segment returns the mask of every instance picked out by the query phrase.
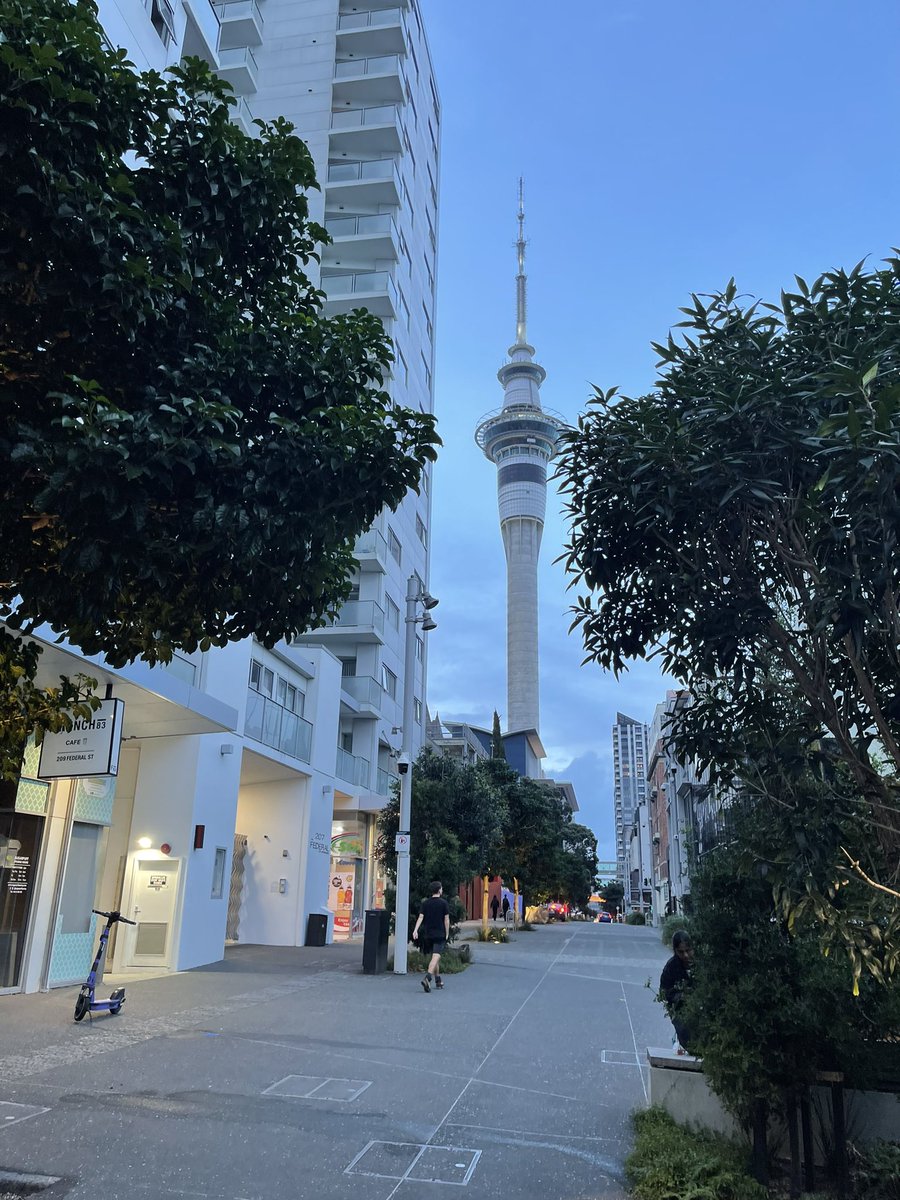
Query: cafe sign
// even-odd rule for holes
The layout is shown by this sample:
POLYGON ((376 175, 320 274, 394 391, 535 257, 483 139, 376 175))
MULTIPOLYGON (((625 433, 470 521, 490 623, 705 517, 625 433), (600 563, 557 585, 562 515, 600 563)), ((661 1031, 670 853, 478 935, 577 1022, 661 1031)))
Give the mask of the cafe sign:
POLYGON ((41 745, 38 778, 46 780, 87 776, 117 776, 124 712, 124 700, 108 699, 85 718, 73 718, 72 729, 45 733, 41 745))

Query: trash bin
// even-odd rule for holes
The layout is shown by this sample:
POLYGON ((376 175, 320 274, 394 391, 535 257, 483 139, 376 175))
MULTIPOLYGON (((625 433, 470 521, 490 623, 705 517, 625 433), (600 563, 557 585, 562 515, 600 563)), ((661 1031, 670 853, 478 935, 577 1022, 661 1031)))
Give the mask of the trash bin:
POLYGON ((366 909, 363 948, 363 972, 370 974, 385 972, 387 967, 390 912, 385 909, 366 909))
POLYGON ((325 947, 327 938, 327 926, 328 920, 327 915, 323 914, 310 913, 308 917, 305 944, 308 946, 325 947))

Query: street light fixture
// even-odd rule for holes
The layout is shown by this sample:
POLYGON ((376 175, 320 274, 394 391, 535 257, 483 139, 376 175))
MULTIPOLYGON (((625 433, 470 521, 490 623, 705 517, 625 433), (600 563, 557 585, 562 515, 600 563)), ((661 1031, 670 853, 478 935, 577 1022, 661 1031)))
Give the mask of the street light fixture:
MULTIPOLYGON (((399 833, 408 835, 410 830, 411 811, 413 732, 415 717, 414 697, 417 625, 421 625, 423 632, 428 632, 437 627, 429 612, 439 601, 426 590, 417 575, 413 574, 408 579, 407 594, 403 697, 403 712, 401 756, 409 765, 406 771, 400 774, 400 798, 399 833)), ((394 974, 407 974, 408 924, 410 871, 410 851, 408 837, 405 849, 397 851, 394 974)))

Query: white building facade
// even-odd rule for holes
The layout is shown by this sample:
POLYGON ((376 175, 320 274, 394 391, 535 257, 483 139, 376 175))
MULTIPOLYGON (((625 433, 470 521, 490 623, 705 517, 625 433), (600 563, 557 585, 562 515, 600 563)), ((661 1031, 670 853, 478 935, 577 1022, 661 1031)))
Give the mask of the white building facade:
MULTIPOLYGON (((249 640, 203 654, 177 655, 169 666, 112 668, 46 636, 41 664, 44 681, 84 671, 126 704, 119 775, 43 783, 29 750, 13 810, 0 813, 0 867, 5 904, 0 905, 0 990, 35 990, 83 980, 97 942, 93 908, 120 909, 139 923, 120 928, 110 954, 116 969, 182 970, 220 959, 227 941, 299 946, 326 927, 328 937, 361 933, 364 910, 383 901, 383 883, 374 861, 374 822, 390 793, 401 732, 404 679, 412 679, 415 693, 413 747, 424 742, 427 647, 420 635, 412 664, 404 660, 404 604, 410 576, 427 588, 429 570, 430 466, 419 496, 411 492, 395 512, 384 512, 358 543, 353 595, 332 626, 270 650, 249 640)), ((286 116, 311 148, 322 190, 311 194, 311 216, 325 224, 335 241, 323 251, 320 280, 329 314, 364 306, 382 317, 397 354, 390 389, 398 403, 432 411, 440 107, 416 0, 382 5, 375 0, 99 0, 100 18, 111 44, 124 47, 137 67, 163 70, 187 53, 202 56, 230 81, 241 99, 235 118, 252 134, 252 117, 286 116)))

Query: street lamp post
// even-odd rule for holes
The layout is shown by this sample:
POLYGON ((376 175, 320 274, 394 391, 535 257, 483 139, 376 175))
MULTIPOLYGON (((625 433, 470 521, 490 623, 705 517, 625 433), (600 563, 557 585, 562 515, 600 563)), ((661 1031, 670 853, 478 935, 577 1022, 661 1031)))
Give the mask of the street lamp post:
MULTIPOLYGON (((401 751, 398 764, 400 772, 400 796, 399 833, 408 835, 410 831, 415 711, 414 697, 417 625, 421 625, 425 633, 437 627, 429 612, 439 602, 425 590, 417 575, 413 574, 407 580, 402 731, 401 751)), ((408 840, 405 849, 398 850, 396 880, 394 974, 407 974, 408 919, 410 875, 410 844, 408 840)))

